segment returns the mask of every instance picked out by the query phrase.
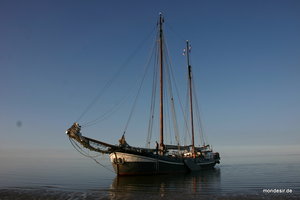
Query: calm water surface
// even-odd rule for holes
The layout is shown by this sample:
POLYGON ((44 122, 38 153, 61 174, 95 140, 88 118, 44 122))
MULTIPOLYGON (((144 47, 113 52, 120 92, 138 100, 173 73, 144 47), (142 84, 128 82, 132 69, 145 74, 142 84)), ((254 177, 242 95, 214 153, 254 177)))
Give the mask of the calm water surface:
POLYGON ((222 158, 222 164, 212 170, 194 173, 184 174, 153 176, 118 177, 109 170, 113 170, 105 156, 97 159, 109 168, 107 170, 88 158, 76 157, 67 159, 63 157, 59 158, 31 157, 0 157, 1 162, 0 167, 0 199, 205 199, 203 198, 213 199, 300 199, 300 155, 284 155, 280 156, 258 156, 236 157, 226 157, 222 158))

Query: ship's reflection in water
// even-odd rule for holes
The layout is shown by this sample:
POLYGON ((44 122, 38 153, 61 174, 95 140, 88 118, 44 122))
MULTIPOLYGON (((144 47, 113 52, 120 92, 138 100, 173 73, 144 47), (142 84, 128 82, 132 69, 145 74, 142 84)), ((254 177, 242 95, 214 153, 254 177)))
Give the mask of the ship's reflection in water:
POLYGON ((215 169, 185 174, 160 175, 152 176, 148 176, 116 177, 113 182, 110 189, 110 195, 111 199, 155 199, 163 197, 175 199, 194 199, 194 198, 214 196, 220 194, 220 178, 221 170, 218 168, 215 169))

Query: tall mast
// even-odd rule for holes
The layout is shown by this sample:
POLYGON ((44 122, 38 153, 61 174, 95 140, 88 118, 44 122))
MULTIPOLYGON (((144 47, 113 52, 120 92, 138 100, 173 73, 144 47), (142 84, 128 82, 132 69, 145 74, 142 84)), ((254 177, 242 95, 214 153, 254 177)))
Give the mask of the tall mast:
POLYGON ((192 87, 192 71, 189 58, 190 47, 188 39, 186 42, 186 53, 188 69, 189 85, 190 104, 190 113, 191 123, 192 139, 192 152, 193 156, 195 156, 195 152, 194 135, 194 128, 193 111, 193 104, 192 87))
POLYGON ((164 136, 163 111, 163 32, 162 25, 164 21, 162 14, 163 13, 160 13, 159 24, 159 36, 160 54, 160 149, 163 155, 164 145, 164 136))

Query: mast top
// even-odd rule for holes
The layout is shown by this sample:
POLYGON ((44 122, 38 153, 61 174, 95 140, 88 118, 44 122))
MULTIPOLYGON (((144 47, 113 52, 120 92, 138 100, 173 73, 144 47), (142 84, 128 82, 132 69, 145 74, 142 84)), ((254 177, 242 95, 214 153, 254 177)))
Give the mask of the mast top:
POLYGON ((164 18, 162 12, 159 12, 159 23, 160 25, 164 23, 164 18))
POLYGON ((187 66, 190 67, 190 58, 189 58, 191 50, 191 46, 189 40, 186 40, 186 48, 184 48, 184 50, 183 55, 187 57, 187 66))

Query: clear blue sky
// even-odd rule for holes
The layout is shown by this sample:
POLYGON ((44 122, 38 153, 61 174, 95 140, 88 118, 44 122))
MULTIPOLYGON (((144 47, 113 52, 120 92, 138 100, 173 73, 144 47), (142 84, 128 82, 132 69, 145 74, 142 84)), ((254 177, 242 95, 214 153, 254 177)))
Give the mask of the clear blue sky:
MULTIPOLYGON (((79 116, 119 67, 123 65, 141 42, 146 43, 142 48, 146 53, 151 40, 144 40, 154 28, 160 11, 165 15, 170 50, 178 74, 185 61, 181 55, 185 39, 191 40, 193 48, 192 61, 201 108, 205 131, 209 141, 216 149, 232 145, 246 146, 255 145, 299 145, 300 138, 300 1, 284 0, 261 1, 257 0, 241 1, 141 1, 135 0, 115 1, 30 1, 0 0, 0 149, 11 148, 45 148, 49 149, 72 148, 64 132, 79 116)), ((120 83, 112 86, 112 91, 107 93, 104 101, 88 112, 83 120, 93 119, 107 107, 126 92, 134 82, 135 78, 141 75, 139 69, 144 57, 138 52, 120 77, 120 83)), ((125 109, 118 112, 107 120, 84 131, 85 135, 115 144, 122 133, 130 111, 125 109)), ((143 112, 138 109, 129 129, 127 140, 131 145, 144 146, 146 135, 146 127, 134 121, 139 118, 143 119, 143 112)), ((126 107, 131 107, 129 102, 126 107)))

